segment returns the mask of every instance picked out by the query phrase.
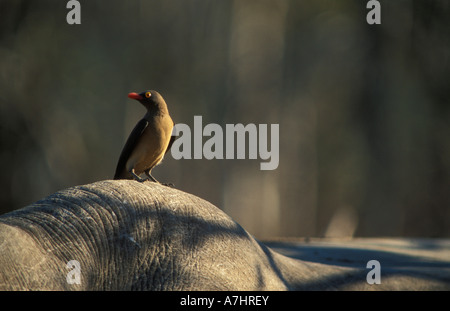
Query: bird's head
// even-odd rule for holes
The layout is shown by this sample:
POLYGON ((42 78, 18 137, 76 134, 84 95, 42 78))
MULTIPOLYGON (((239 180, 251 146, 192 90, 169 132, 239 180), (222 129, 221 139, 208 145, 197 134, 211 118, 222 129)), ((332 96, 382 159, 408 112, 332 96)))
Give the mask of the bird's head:
POLYGON ((167 106, 162 96, 156 91, 152 90, 148 90, 140 93, 139 94, 134 92, 128 94, 128 97, 137 100, 143 105, 150 111, 163 111, 165 112, 167 110, 167 106))

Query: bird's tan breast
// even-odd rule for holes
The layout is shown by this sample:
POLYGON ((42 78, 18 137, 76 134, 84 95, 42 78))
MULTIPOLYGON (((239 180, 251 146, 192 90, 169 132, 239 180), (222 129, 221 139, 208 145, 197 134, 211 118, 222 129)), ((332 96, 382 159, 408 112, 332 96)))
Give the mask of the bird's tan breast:
POLYGON ((126 165, 128 170, 134 167, 137 174, 140 174, 146 170, 152 168, 161 162, 170 140, 173 127, 173 121, 168 114, 161 116, 155 116, 148 119, 149 123, 147 127, 141 135, 126 165))

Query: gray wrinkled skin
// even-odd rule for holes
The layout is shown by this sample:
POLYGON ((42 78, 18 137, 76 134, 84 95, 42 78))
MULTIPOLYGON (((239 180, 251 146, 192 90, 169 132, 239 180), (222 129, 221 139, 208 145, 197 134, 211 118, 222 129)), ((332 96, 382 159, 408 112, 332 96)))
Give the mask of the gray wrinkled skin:
MULTIPOLYGON (((366 283, 367 270, 310 262, 286 257, 273 251, 257 241, 227 215, 209 202, 187 193, 151 182, 140 183, 128 180, 103 181, 67 189, 56 193, 23 209, 0 216, 0 290, 276 290, 299 289, 374 289, 366 283), (79 261, 81 270, 80 284, 69 284, 65 278, 71 270, 65 266, 71 260, 79 261)), ((438 281, 424 284, 407 275, 384 282, 383 286, 376 289, 412 289, 407 284, 417 284, 417 289, 442 288, 449 285, 438 281)))
POLYGON ((219 209, 207 202, 192 195, 151 182, 122 181, 103 181, 88 185, 75 187, 58 192, 25 208, 0 217, 0 289, 61 290, 195 290, 208 289, 215 290, 286 289, 285 281, 272 268, 268 250, 262 247, 241 227, 219 209), (81 284, 68 284, 65 277, 70 270, 65 265, 71 260, 78 260, 81 270, 81 284))

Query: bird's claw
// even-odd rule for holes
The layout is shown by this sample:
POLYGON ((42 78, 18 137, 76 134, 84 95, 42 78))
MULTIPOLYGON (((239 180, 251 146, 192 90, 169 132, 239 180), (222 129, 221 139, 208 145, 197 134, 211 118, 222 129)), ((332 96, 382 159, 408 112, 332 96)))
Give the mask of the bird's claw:
POLYGON ((168 187, 175 188, 175 185, 172 183, 160 183, 163 185, 168 187))
POLYGON ((149 180, 149 178, 143 178, 139 177, 134 179, 137 180, 135 181, 141 182, 141 183, 149 180))

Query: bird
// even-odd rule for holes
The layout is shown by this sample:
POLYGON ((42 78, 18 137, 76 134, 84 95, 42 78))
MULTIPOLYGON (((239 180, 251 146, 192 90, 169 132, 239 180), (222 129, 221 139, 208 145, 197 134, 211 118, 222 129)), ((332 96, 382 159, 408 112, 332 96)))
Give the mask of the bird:
MULTIPOLYGON (((121 179, 133 179, 142 182, 148 180, 159 183, 151 174, 151 170, 161 162, 171 146, 175 138, 172 134, 174 123, 169 114, 166 102, 158 92, 153 90, 148 90, 138 94, 134 92, 128 94, 129 98, 139 101, 147 110, 146 114, 136 125, 130 134, 124 146, 120 155, 114 176, 114 180, 121 179), (144 172, 147 178, 139 177, 144 172)), ((167 185, 172 186, 172 184, 167 185)))

